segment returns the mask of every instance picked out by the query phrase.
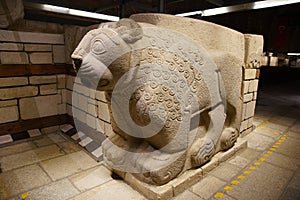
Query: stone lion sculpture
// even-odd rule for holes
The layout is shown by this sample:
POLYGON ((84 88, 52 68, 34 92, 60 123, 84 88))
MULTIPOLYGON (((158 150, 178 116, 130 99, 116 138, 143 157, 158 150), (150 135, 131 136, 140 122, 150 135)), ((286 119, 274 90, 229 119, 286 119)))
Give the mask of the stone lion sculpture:
POLYGON ((126 172, 132 173, 138 179, 149 184, 160 185, 165 184, 188 169, 199 167, 209 161, 217 152, 226 150, 233 146, 239 135, 239 129, 241 117, 241 81, 242 74, 240 61, 233 55, 225 51, 217 51, 208 53, 199 43, 185 34, 148 23, 138 22, 132 19, 122 19, 117 22, 101 24, 98 29, 92 30, 86 34, 72 55, 77 72, 83 84, 98 90, 105 91, 111 116, 111 124, 115 134, 102 143, 104 160, 112 169, 119 173, 126 172))

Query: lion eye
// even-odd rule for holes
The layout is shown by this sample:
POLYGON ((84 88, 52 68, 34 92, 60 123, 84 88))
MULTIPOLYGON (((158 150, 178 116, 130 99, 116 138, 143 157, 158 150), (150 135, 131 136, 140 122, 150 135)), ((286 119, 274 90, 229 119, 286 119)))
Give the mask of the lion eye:
POLYGON ((102 53, 106 52, 103 42, 99 40, 98 40, 94 42, 92 46, 92 51, 96 54, 104 54, 102 53))

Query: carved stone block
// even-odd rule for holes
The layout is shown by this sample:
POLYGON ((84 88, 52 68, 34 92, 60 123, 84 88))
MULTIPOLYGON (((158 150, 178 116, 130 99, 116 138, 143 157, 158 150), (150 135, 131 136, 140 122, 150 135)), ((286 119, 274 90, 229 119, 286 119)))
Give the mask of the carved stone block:
MULTIPOLYGON (((242 88, 245 45, 244 35, 233 30, 217 25, 199 20, 160 14, 139 14, 117 22, 101 24, 97 29, 92 30, 85 35, 72 55, 77 73, 84 85, 96 90, 105 91, 105 96, 109 112, 104 116, 107 121, 108 113, 114 134, 103 142, 103 156, 105 161, 113 170, 122 174, 129 173, 139 181, 154 185, 163 185, 190 169, 199 167, 210 161, 218 152, 227 150, 233 146, 239 135, 243 107, 242 88)), ((215 162, 203 169, 207 171, 219 163, 219 158, 214 158, 215 162)), ((97 105, 100 110, 102 105, 97 105)))

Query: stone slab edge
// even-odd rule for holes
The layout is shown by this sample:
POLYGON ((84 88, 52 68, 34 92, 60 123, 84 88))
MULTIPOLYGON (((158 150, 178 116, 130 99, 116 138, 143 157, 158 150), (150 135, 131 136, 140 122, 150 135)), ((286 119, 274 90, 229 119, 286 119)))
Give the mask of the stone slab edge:
POLYGON ((238 138, 238 140, 232 148, 224 152, 219 152, 213 157, 211 161, 199 168, 186 171, 177 178, 162 186, 155 186, 144 183, 135 178, 132 174, 128 173, 116 173, 123 178, 126 183, 149 199, 154 200, 166 200, 170 199, 175 196, 176 196, 204 178, 205 175, 217 167, 220 163, 224 162, 233 156, 238 152, 247 148, 247 141, 242 138, 238 138))

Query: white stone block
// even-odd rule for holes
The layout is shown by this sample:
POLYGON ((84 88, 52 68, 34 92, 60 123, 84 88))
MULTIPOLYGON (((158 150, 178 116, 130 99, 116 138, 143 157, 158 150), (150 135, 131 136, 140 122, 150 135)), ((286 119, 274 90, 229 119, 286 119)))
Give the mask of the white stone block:
POLYGON ((67 112, 67 107, 65 103, 61 104, 58 104, 58 114, 66 114, 67 112))
POLYGON ((57 106, 60 101, 60 95, 49 95, 47 96, 41 96, 30 98, 26 98, 20 99, 20 106, 21 118, 24 119, 30 119, 44 117, 48 116, 57 115, 58 113, 58 106, 57 106))
POLYGON ((256 92, 258 88, 258 79, 254 79, 256 80, 251 80, 249 84, 249 88, 248 92, 256 92))
POLYGON ((54 63, 66 63, 65 48, 65 46, 63 45, 53 45, 53 57, 54 63))
POLYGON ((9 142, 13 142, 13 140, 11 136, 12 135, 3 135, 1 136, 0 137, 0 144, 4 144, 9 142))
POLYGON ((252 101, 246 104, 246 111, 245 118, 247 119, 254 116, 255 108, 255 106, 256 102, 254 101, 252 101))
POLYGON ((57 94, 57 88, 56 84, 51 84, 47 85, 41 85, 39 86, 40 92, 41 96, 42 95, 57 94))
MULTIPOLYGON (((0 52, 1 63, 4 64, 29 64, 29 62, 28 55, 24 52, 0 52)), ((0 31, 1 33, 1 29, 0 31)))
POLYGON ((23 51, 23 44, 15 43, 0 43, 0 50, 3 51, 23 51))
POLYGON ((105 97, 105 93, 102 91, 96 91, 95 93, 95 97, 98 101, 99 100, 103 102, 107 102, 105 97))
POLYGON ((96 158, 100 158, 98 157, 102 156, 103 152, 102 151, 102 146, 99 147, 92 152, 91 152, 96 158))
POLYGON ((105 122, 101 120, 100 121, 97 117, 96 126, 96 130, 102 133, 105 133, 105 123, 104 125, 105 122))
POLYGON ((73 116, 72 106, 68 104, 67 105, 67 113, 69 116, 73 116))
POLYGON ((66 90, 66 102, 71 105, 72 105, 72 91, 68 90, 66 90))
POLYGON ((0 87, 14 86, 18 86, 27 85, 28 83, 28 78, 26 77, 10 77, 8 78, 0 78, 0 87))
POLYGON ((79 142, 79 144, 83 147, 84 147, 89 144, 89 143, 93 141, 90 137, 86 137, 86 138, 79 142))
POLYGON ((94 129, 96 129, 96 120, 97 118, 91 115, 88 114, 86 115, 87 117, 86 121, 88 126, 94 129))
POLYGON ((38 87, 34 86, 22 86, 24 87, 20 87, 6 88, 0 89, 0 98, 1 100, 12 99, 24 97, 29 97, 36 96, 38 93, 38 87))
POLYGON ((89 89, 89 94, 90 98, 94 99, 96 98, 95 94, 96 96, 95 92, 96 94, 96 90, 92 89, 89 89))
POLYGON ((31 53, 29 54, 30 60, 31 63, 34 64, 51 64, 53 63, 52 58, 52 53, 47 53, 49 52, 45 53, 46 52, 40 53, 40 52, 38 53, 31 53))
POLYGON ((19 115, 18 108, 17 106, 11 106, 9 107, 1 107, 0 110, 0 124, 3 123, 9 122, 16 121, 19 119, 19 115))
POLYGON ((90 104, 88 104, 88 113, 93 116, 96 117, 97 117, 97 110, 98 110, 96 105, 90 104))
POLYGON ((57 76, 57 87, 58 89, 62 89, 66 88, 66 75, 62 74, 58 75, 57 76))
POLYGON ((89 92, 90 94, 89 88, 86 87, 80 84, 76 84, 78 83, 74 84, 73 91, 77 92, 78 93, 82 94, 88 97, 89 97, 89 92))
POLYGON ((48 76, 33 76, 29 77, 29 80, 30 84, 42 84, 55 83, 57 82, 56 77, 55 75, 52 75, 48 76))
POLYGON ((31 43, 50 44, 64 44, 64 38, 63 34, 54 34, 44 33, 28 32, 16 31, 0 30, 0 41, 9 42, 31 43))
POLYGON ((254 92, 253 95, 253 100, 257 100, 257 92, 254 92))
POLYGON ((27 131, 30 136, 30 137, 34 137, 42 135, 42 134, 39 129, 31 129, 33 130, 29 130, 27 131))
POLYGON ((250 81, 243 81, 243 92, 244 94, 248 93, 249 87, 249 85, 250 81))
POLYGON ((66 85, 67 89, 72 90, 73 90, 74 83, 75 81, 75 77, 73 76, 68 75, 66 78, 66 85))
POLYGON ((85 135, 83 132, 79 131, 79 132, 71 136, 72 139, 76 141, 76 140, 83 139, 83 138, 85 135))
POLYGON ((83 111, 87 112, 88 108, 88 97, 85 96, 77 93, 73 92, 72 97, 72 105, 82 110, 83 111))
POLYGON ((6 101, 0 101, 0 107, 4 107, 17 105, 17 100, 10 100, 6 101))
POLYGON ((81 111, 83 110, 78 109, 73 106, 72 109, 73 117, 82 122, 82 123, 86 123, 86 112, 81 111))
POLYGON ((52 51, 51 45, 43 44, 25 44, 24 47, 25 51, 28 52, 39 52, 43 51, 50 52, 52 51))
POLYGON ((246 80, 255 79, 256 77, 256 69, 245 69, 244 80, 246 80))
POLYGON ((65 133, 72 129, 73 127, 73 126, 69 124, 65 124, 60 126, 60 130, 64 133, 65 133))
POLYGON ((98 101, 98 114, 99 118, 107 122, 110 122, 110 115, 108 107, 109 106, 105 103, 98 101))
POLYGON ((253 97, 253 93, 247 93, 249 94, 244 94, 243 98, 243 102, 247 102, 252 101, 253 97))
POLYGON ((247 34, 245 34, 245 65, 250 68, 258 68, 262 65, 261 64, 263 49, 263 36, 259 35, 247 34))
POLYGON ((62 103, 67 103, 67 90, 66 89, 62 89, 61 92, 62 99, 62 103))

